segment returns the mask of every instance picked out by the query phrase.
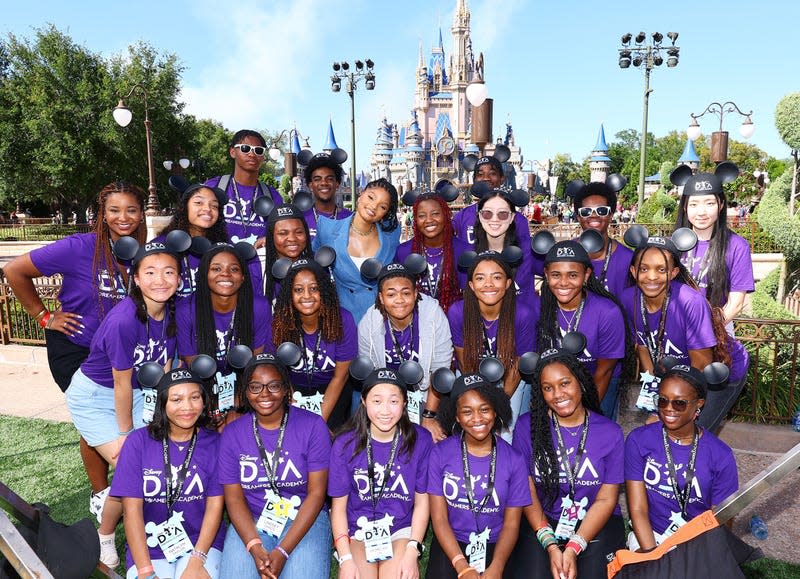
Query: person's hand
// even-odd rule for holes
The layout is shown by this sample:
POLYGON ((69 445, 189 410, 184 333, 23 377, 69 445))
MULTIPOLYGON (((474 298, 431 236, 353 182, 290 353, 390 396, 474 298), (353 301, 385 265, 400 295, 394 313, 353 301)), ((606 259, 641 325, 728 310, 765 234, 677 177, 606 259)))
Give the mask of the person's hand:
POLYGON ((257 250, 262 248, 265 247, 266 243, 266 237, 258 237, 253 247, 257 250))
POLYGON ((481 576, 485 579, 501 579, 503 575, 503 570, 497 566, 493 563, 489 565, 481 576))
POLYGON ((398 579, 419 579, 419 554, 416 548, 410 547, 406 547, 405 552, 400 562, 398 570, 398 579))
POLYGON ((200 558, 196 556, 191 556, 183 573, 181 574, 180 579, 211 579, 210 575, 204 566, 204 561, 200 558))
POLYGON ((118 459, 125 441, 127 438, 127 434, 119 435, 116 441, 116 446, 113 451, 111 457, 112 459, 116 460, 118 459))
POLYGON ((570 548, 565 548, 562 554, 562 572, 564 579, 576 579, 577 575, 577 555, 574 550, 570 548))
POLYGON ((422 418, 421 425, 431 433, 434 443, 438 443, 446 438, 446 434, 439 423, 435 418, 422 418))
POLYGON ((61 332, 68 336, 72 337, 78 334, 82 334, 85 327, 81 321, 83 316, 70 312, 66 312, 59 310, 51 311, 50 318, 45 327, 50 330, 61 332))
POLYGON ((561 579, 565 577, 563 569, 563 554, 560 548, 556 546, 554 546, 548 549, 548 554, 550 561, 550 566, 553 579, 561 579))
POLYGON ((339 573, 338 575, 339 579, 360 579, 360 577, 357 566, 353 560, 350 559, 339 564, 339 573))
POLYGON ((265 579, 276 579, 277 576, 271 572, 271 562, 270 555, 262 544, 258 544, 253 547, 250 552, 253 559, 260 578, 265 579))
POLYGON ((286 556, 277 549, 273 549, 269 554, 270 560, 270 565, 269 569, 271 573, 275 578, 279 577, 285 564, 287 560, 286 556))

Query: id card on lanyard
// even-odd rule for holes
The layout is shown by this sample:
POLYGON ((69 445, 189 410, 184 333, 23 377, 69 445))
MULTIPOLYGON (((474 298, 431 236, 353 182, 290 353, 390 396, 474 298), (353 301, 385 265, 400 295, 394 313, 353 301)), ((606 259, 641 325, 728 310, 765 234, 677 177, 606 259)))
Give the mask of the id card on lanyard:
POLYGON ((494 492, 496 476, 497 454, 497 442, 492 433, 492 445, 490 463, 486 493, 480 503, 476 503, 472 478, 470 472, 466 441, 463 434, 461 440, 461 450, 465 481, 465 488, 469 507, 475 521, 476 533, 470 533, 470 541, 466 552, 469 563, 480 575, 486 570, 487 549, 490 530, 486 525, 482 531, 479 528, 479 517, 494 492))
POLYGON ((682 489, 678 482, 678 476, 666 429, 662 425, 662 439, 665 452, 667 467, 673 492, 679 507, 679 512, 672 512, 670 524, 661 536, 663 540, 670 536, 686 523, 687 510, 694 480, 699 439, 699 430, 695 425, 693 439, 685 475, 685 483, 682 489))
POLYGON ((581 501, 575 503, 575 483, 578 477, 589 431, 589 412, 584 409, 585 415, 580 440, 576 451, 574 464, 570 465, 568 455, 568 450, 565 445, 558 420, 554 412, 552 416, 552 421, 558 444, 559 461, 566 475, 569 485, 569 493, 567 497, 562 497, 561 512, 557 526, 554 533, 557 539, 568 539, 575 531, 579 523, 586 514, 585 506, 589 503, 585 496, 581 501))
POLYGON ((400 431, 397 427, 393 437, 388 459, 384 468, 381 483, 376 489, 375 482, 376 471, 372 448, 372 438, 368 435, 366 448, 368 471, 368 483, 373 515, 367 529, 364 530, 364 544, 367 561, 371 563, 391 559, 393 555, 391 540, 391 531, 392 517, 387 516, 377 519, 377 510, 378 504, 385 490, 393 468, 399 443, 400 431))
MULTIPOLYGON (((639 307, 644 329, 644 341, 656 373, 664 355, 664 337, 666 326, 666 320, 670 299, 669 288, 662 304, 658 328, 655 337, 651 331, 648 322, 648 312, 644 300, 644 295, 639 291, 639 307)), ((647 371, 640 374, 641 387, 637 397, 636 406, 645 411, 652 412, 656 411, 655 399, 660 381, 658 377, 654 376, 647 371)))
POLYGON ((268 457, 258 429, 257 415, 253 414, 253 433, 259 452, 263 467, 269 483, 269 488, 265 492, 266 501, 255 527, 261 531, 269 534, 277 538, 281 536, 289 520, 293 519, 296 514, 293 503, 283 498, 277 485, 278 467, 280 456, 285 435, 289 411, 285 410, 281 420, 278 437, 273 453, 271 463, 268 457))

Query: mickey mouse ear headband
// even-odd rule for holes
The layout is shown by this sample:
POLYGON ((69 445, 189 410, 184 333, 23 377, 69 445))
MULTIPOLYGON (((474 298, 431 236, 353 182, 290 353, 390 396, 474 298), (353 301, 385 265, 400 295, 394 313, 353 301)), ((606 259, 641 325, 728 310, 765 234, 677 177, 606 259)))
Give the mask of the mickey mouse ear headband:
POLYGON ((479 253, 472 251, 466 251, 459 256, 457 265, 459 269, 468 270, 479 261, 490 259, 501 261, 512 267, 521 262, 523 255, 521 248, 512 245, 504 248, 501 252, 490 250, 479 253))
POLYGON ((623 237, 625 244, 635 249, 646 247, 656 247, 666 249, 671 252, 674 256, 679 257, 679 253, 689 251, 695 247, 697 243, 697 235, 689 228, 680 228, 674 231, 671 237, 650 236, 646 227, 637 224, 630 227, 625 233, 623 237))
POLYGON ((565 190, 566 196, 576 199, 580 199, 595 193, 592 189, 598 189, 597 194, 605 195, 606 191, 601 190, 607 188, 608 192, 615 194, 624 188, 628 181, 627 178, 617 173, 608 174, 604 181, 596 181, 586 184, 583 180, 579 179, 573 180, 567 183, 565 190))
POLYGON ((661 377, 662 384, 666 378, 674 376, 682 379, 695 386, 699 386, 704 390, 718 390, 726 383, 729 377, 729 370, 728 366, 720 362, 713 362, 705 367, 702 371, 688 365, 678 364, 676 359, 671 357, 665 357, 662 361, 663 373, 661 377))
POLYGON ((303 149, 297 155, 297 161, 299 165, 305 167, 311 164, 316 160, 322 166, 327 166, 329 160, 341 166, 347 160, 348 156, 346 151, 340 148, 336 148, 329 154, 324 152, 315 154, 308 149, 303 149))
POLYGON ((303 258, 292 261, 288 258, 281 258, 275 261, 271 269, 273 277, 276 279, 281 280, 287 277, 290 271, 306 267, 317 269, 318 273, 324 273, 324 269, 330 266, 336 260, 336 252, 332 247, 327 245, 319 248, 312 259, 303 258))
POLYGON ((553 234, 546 230, 539 231, 531 240, 531 247, 534 252, 540 255, 545 255, 545 264, 561 261, 581 263, 588 267, 592 266, 589 254, 602 250, 604 244, 602 236, 595 230, 588 229, 581 234, 578 240, 563 241, 556 243, 553 234))
POLYGON ((492 189, 488 183, 483 180, 472 185, 470 189, 470 194, 477 199, 482 199, 494 192, 496 193, 514 207, 525 207, 528 203, 530 199, 530 195, 527 191, 519 189, 492 189))
POLYGON ((733 163, 728 160, 719 164, 713 173, 702 173, 692 174, 691 168, 687 165, 682 165, 678 167, 670 173, 670 181, 677 186, 683 186, 682 196, 709 195, 714 195, 719 196, 723 195, 723 184, 733 181, 739 176, 739 168, 733 163))
POLYGON ((509 147, 503 144, 497 144, 493 156, 484 156, 480 158, 473 154, 466 155, 461 162, 463 168, 467 171, 472 171, 476 172, 482 166, 487 164, 491 165, 501 174, 503 174, 502 164, 506 162, 510 158, 511 154, 509 147))
POLYGON ((423 189, 416 189, 405 192, 401 199, 406 206, 413 206, 416 201, 420 198, 437 196, 441 198, 447 203, 455 201, 459 194, 459 188, 450 181, 445 179, 440 179, 436 184, 433 191, 427 191, 423 189))
POLYGON ((291 219, 295 219, 304 220, 304 211, 306 210, 299 207, 294 203, 287 203, 273 208, 267 216, 267 222, 269 225, 273 225, 279 221, 291 219))
POLYGON ((144 257, 158 253, 169 253, 175 255, 179 255, 184 253, 189 250, 192 244, 192 239, 186 231, 176 230, 169 233, 163 242, 150 242, 140 246, 138 242, 135 238, 128 236, 122 236, 114 243, 112 249, 115 256, 119 259, 125 261, 131 261, 134 265, 143 259, 144 257))
POLYGON ((496 357, 486 357, 479 363, 478 372, 462 374, 457 377, 449 368, 438 368, 431 376, 431 384, 434 389, 441 394, 450 394, 451 399, 455 400, 468 390, 487 385, 502 387, 501 382, 505 373, 505 367, 496 357))
POLYGON ((241 370, 248 371, 257 366, 265 364, 288 368, 297 364, 300 360, 302 356, 302 352, 298 346, 291 342, 284 342, 277 347, 275 354, 269 353, 261 353, 254 356, 248 346, 240 344, 230 349, 227 356, 228 363, 234 368, 241 370))
POLYGON ((149 362, 142 365, 137 372, 137 380, 142 387, 149 388, 155 388, 159 393, 168 390, 171 386, 183 383, 195 383, 202 384, 206 380, 213 376, 217 369, 217 361, 207 355, 198 355, 192 362, 189 368, 181 368, 165 373, 161 365, 154 362, 149 362))
POLYGON ((406 258, 403 263, 390 263, 384 266, 376 259, 372 258, 365 261, 360 270, 362 276, 368 279, 373 280, 377 279, 379 285, 385 279, 389 277, 401 276, 410 279, 416 283, 416 277, 426 271, 428 264, 423 255, 415 253, 411 253, 406 258))
POLYGON ((358 356, 351 364, 349 370, 350 374, 354 379, 363 383, 360 391, 365 392, 374 385, 384 383, 393 384, 404 390, 415 390, 424 377, 424 371, 419 363, 410 360, 402 362, 396 371, 388 368, 375 368, 370 358, 363 356, 358 356))

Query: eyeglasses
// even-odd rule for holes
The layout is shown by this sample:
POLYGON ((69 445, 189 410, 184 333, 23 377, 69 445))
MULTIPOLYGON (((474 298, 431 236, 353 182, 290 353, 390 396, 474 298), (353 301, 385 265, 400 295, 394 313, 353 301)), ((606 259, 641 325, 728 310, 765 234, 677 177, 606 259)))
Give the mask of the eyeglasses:
POLYGON ((656 401, 658 409, 665 409, 671 404, 673 409, 679 412, 684 412, 687 408, 688 404, 697 400, 697 398, 690 400, 679 399, 675 399, 671 400, 667 398, 662 396, 658 396, 656 401))
POLYGON ((269 383, 264 383, 253 381, 247 384, 248 392, 254 395, 260 395, 265 387, 269 393, 275 394, 280 392, 285 386, 284 382, 280 381, 273 381, 269 383))
POLYGON ((260 146, 254 146, 243 143, 234 145, 234 147, 240 150, 244 154, 248 154, 252 151, 258 156, 263 157, 266 151, 266 147, 260 146))
POLYGON ((606 217, 610 215, 611 211, 610 206, 599 206, 595 207, 580 207, 578 210, 578 215, 582 218, 588 218, 595 214, 599 217, 606 217))
POLYGON ((511 215, 511 211, 506 210, 502 210, 495 212, 491 210, 487 209, 480 210, 480 215, 484 220, 489 221, 496 217, 499 221, 505 221, 509 219, 511 215))

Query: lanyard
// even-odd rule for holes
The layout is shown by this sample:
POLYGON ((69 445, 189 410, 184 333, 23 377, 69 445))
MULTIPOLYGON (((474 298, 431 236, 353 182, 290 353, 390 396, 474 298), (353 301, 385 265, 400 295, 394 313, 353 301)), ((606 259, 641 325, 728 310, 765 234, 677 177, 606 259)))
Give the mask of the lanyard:
POLYGON ((278 437, 273 454, 273 459, 270 465, 258 428, 255 412, 253 415, 253 432, 262 462, 263 467, 265 471, 270 485, 275 495, 280 496, 279 490, 277 486, 277 470, 288 420, 289 409, 285 409, 282 417, 278 437))
POLYGON ((221 353, 222 355, 221 361, 218 357, 218 362, 222 362, 227 369, 227 363, 226 361, 227 353, 230 349, 231 344, 234 342, 235 335, 234 334, 234 329, 236 314, 236 310, 234 309, 227 329, 223 337, 223 348, 221 353))
POLYGON ((314 349, 309 358, 307 354, 309 351, 305 338, 306 334, 301 326, 300 331, 304 349, 306 353, 306 358, 303 370, 306 376, 307 385, 310 387, 312 383, 312 378, 315 368, 314 364, 319 352, 321 341, 321 328, 317 330, 316 340, 314 349))
MULTIPOLYGON (((409 345, 409 360, 414 359, 419 343, 419 333, 418 324, 414 324, 416 320, 418 323, 418 313, 415 307, 410 325, 410 337, 411 342, 409 345)), ((388 318, 385 321, 386 329, 390 335, 394 351, 399 362, 397 363, 401 363, 407 359, 403 354, 402 347, 399 343, 398 336, 392 326, 388 318)), ((405 330, 401 330, 398 335, 402 335, 405 330)))
POLYGON ((189 293, 194 293, 195 289, 195 280, 191 270, 188 254, 183 257, 183 271, 187 274, 184 279, 188 281, 189 293))
POLYGON ((710 258, 710 243, 701 259, 699 267, 696 275, 694 274, 695 256, 698 247, 694 247, 686 256, 684 262, 688 269, 690 274, 696 283, 700 285, 702 279, 706 276, 710 258))
MULTIPOLYGON (((495 338, 495 349, 492 348, 486 332, 487 329, 485 324, 485 320, 481 317, 482 325, 482 331, 484 346, 484 357, 489 357, 496 356, 496 352, 497 336, 495 338)), ((490 323, 490 327, 496 322, 498 322, 499 318, 490 323)), ((498 332, 499 334, 499 327, 498 332)))
MULTIPOLYGON (((169 324, 169 308, 166 308, 164 318, 161 322, 162 323, 161 332, 161 336, 158 342, 157 341, 158 346, 165 346, 166 329, 169 324)), ((146 327, 146 338, 147 342, 145 345, 146 350, 149 347, 151 339, 150 325, 151 317, 148 312, 147 316, 146 327)), ((160 357, 155 351, 155 343, 151 351, 154 355, 155 361, 160 357)))
POLYGON ((164 466, 164 474, 166 486, 165 494, 168 514, 168 518, 171 517, 174 505, 181 493, 189 468, 196 442, 198 430, 194 429, 189 447, 184 461, 177 474, 177 479, 173 488, 172 484, 171 467, 168 437, 162 439, 164 466))
MULTIPOLYGON (((120 270, 120 265, 116 257, 113 252, 113 243, 109 238, 109 243, 111 254, 113 258, 114 268, 114 272, 107 272, 114 277, 116 287, 114 288, 112 299, 116 302, 118 302, 129 294, 129 289, 126 285, 120 270)), ((132 278, 130 275, 130 269, 128 265, 124 266, 129 277, 129 281, 132 282, 132 278)))
POLYGON ((575 492, 575 482, 578 476, 581 460, 584 453, 589 429, 589 411, 584 409, 585 414, 582 428, 582 432, 578 447, 576 452, 574 465, 570 466, 567 450, 563 440, 558 420, 554 412, 551 414, 559 448, 560 460, 567 476, 570 489, 569 494, 569 499, 574 500, 575 492))
MULTIPOLYGON (((575 313, 572 317, 570 321, 567 322, 566 317, 563 313, 563 311, 558 305, 559 312, 566 322, 567 327, 565 329, 566 333, 578 330, 579 325, 586 302, 586 297, 583 296, 575 313)), ((562 347, 561 338, 557 338, 558 346, 562 347)))
POLYGON ((655 369, 664 354, 664 345, 663 341, 668 307, 670 299, 669 285, 661 308, 659 324, 656 337, 653 337, 648 322, 648 313, 645 305, 643 293, 640 292, 639 297, 640 310, 644 327, 645 335, 645 343, 655 369))
POLYGON ((470 472, 467 448, 465 437, 462 432, 461 441, 461 449, 466 491, 469 507, 474 516, 476 527, 476 532, 480 532, 478 518, 492 495, 494 490, 497 458, 497 445, 493 434, 491 435, 492 445, 489 474, 488 475, 488 485, 486 494, 477 506, 475 502, 473 484, 470 472))
MULTIPOLYGON (((319 214, 317 210, 315 204, 312 208, 312 212, 314 217, 314 225, 316 230, 318 224, 319 214)), ((330 217, 331 219, 336 220, 339 209, 337 205, 334 209, 333 213, 330 217)), ((328 216, 323 214, 323 216, 329 217, 328 216)))
POLYGON ((430 273, 426 276, 420 282, 421 287, 426 290, 431 297, 436 298, 438 292, 440 279, 441 279, 444 263, 444 248, 443 246, 438 254, 433 254, 429 253, 427 247, 422 247, 428 264, 428 269, 430 273), (442 257, 441 261, 439 265, 439 271, 435 276, 433 273, 434 269, 428 258, 442 257))
MULTIPOLYGON (((242 205, 237 183, 233 175, 231 175, 230 180, 236 200, 236 207, 235 212, 239 215, 241 224, 246 227, 246 223, 243 204, 242 205)), ((254 203, 260 190, 260 184, 258 181, 254 187, 252 203, 254 203)))
POLYGON ((677 478, 677 473, 668 438, 666 428, 662 428, 662 436, 671 483, 674 494, 680 508, 682 516, 686 518, 686 509, 688 505, 691 488, 693 482, 699 441, 699 430, 695 425, 694 433, 690 455, 685 475, 685 487, 681 491, 677 478))
POLYGON ((610 260, 612 252, 612 239, 609 237, 608 242, 606 249, 606 253, 602 269, 598 279, 602 285, 605 285, 605 281, 610 260))
POLYGON ((371 435, 367 435, 366 455, 367 453, 369 491, 373 509, 373 518, 379 501, 384 491, 394 463, 398 446, 400 433, 399 428, 396 427, 388 459, 384 470, 384 474, 381 483, 376 492, 374 479, 375 475, 375 464, 373 459, 372 444, 372 439, 371 435))

